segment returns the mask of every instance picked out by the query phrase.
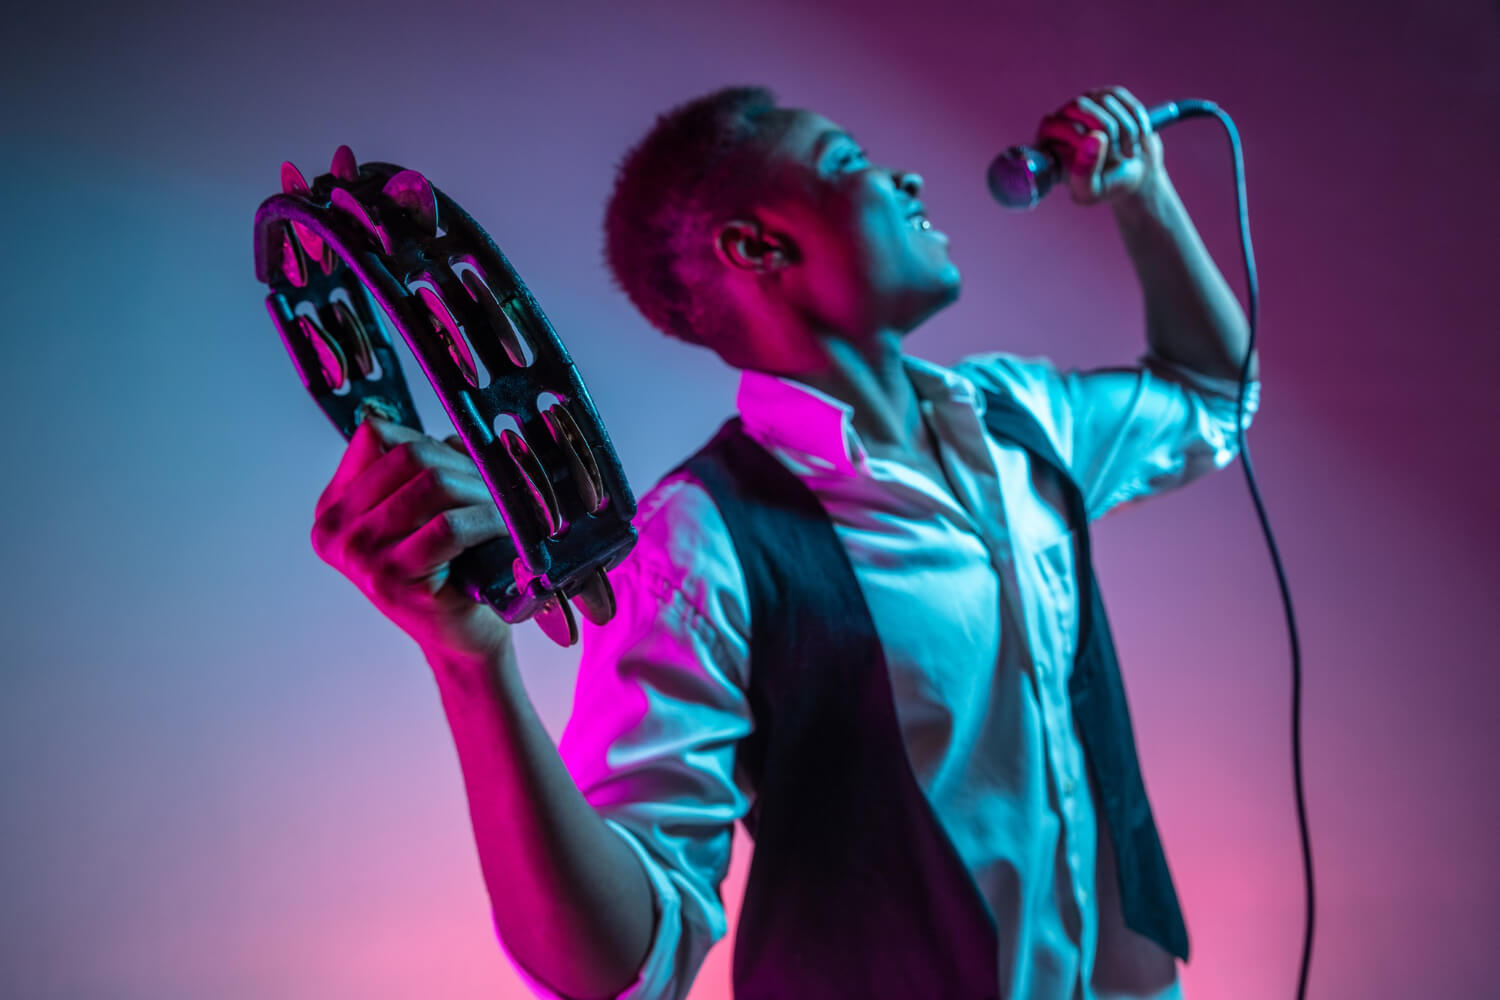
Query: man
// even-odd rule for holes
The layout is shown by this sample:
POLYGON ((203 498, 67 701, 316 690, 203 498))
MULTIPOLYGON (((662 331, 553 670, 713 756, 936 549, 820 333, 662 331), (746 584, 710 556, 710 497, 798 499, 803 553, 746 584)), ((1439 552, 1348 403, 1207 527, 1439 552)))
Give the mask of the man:
POLYGON ((1186 938, 1139 778, 1101 606, 1091 604, 1086 523, 1121 504, 1174 488, 1233 460, 1237 385, 1248 342, 1247 323, 1172 188, 1144 107, 1118 86, 1082 95, 1042 121, 1039 139, 1058 150, 1075 202, 1111 205, 1145 293, 1148 350, 1139 367, 1061 374, 1047 360, 988 354, 947 369, 902 354, 902 337, 958 296, 959 273, 920 205, 921 178, 872 164, 850 135, 812 111, 781 108, 763 88, 727 88, 667 112, 622 163, 606 221, 608 261, 619 283, 654 326, 712 349, 742 372, 738 421, 640 501, 638 547, 612 575, 620 610, 610 625, 587 629, 573 716, 556 749, 522 689, 505 623, 446 586, 448 559, 504 530, 470 459, 459 449, 375 420, 361 425, 318 506, 313 546, 419 643, 434 671, 462 764, 480 858, 503 947, 540 996, 682 997, 726 920, 718 893, 737 819, 755 831, 757 848, 737 938, 737 996, 1175 997, 1186 938))

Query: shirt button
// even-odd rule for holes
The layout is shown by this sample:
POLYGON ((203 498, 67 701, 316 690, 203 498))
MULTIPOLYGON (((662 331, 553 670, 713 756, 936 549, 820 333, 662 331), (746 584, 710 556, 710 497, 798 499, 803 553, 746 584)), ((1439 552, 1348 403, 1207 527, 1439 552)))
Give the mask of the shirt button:
POLYGON ((1076 789, 1076 782, 1071 778, 1067 778, 1063 780, 1062 789, 1065 795, 1071 796, 1076 789))

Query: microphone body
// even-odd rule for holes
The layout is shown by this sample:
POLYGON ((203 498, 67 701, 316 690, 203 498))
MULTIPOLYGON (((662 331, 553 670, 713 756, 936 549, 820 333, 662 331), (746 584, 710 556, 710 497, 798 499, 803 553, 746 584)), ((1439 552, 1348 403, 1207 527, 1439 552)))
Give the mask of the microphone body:
MULTIPOLYGON (((1052 151, 1015 144, 995 158, 987 172, 988 187, 995 200, 1005 207, 1020 210, 1033 208, 1063 174, 1063 168, 1052 151)), ((1166 103, 1148 110, 1148 116, 1153 132, 1186 118, 1215 114, 1218 107, 1211 102, 1197 99, 1166 103)))

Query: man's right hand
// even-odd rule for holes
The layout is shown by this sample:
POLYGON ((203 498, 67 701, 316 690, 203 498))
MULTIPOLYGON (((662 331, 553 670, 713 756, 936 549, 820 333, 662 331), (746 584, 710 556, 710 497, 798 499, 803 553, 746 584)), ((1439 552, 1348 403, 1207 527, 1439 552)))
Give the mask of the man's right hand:
POLYGON ((413 638, 426 653, 490 663, 509 645, 510 627, 490 606, 475 602, 450 581, 450 561, 465 550, 505 534, 505 525, 475 464, 456 436, 444 442, 394 423, 369 417, 356 430, 333 477, 318 501, 310 540, 319 557, 349 578, 382 613, 413 638))

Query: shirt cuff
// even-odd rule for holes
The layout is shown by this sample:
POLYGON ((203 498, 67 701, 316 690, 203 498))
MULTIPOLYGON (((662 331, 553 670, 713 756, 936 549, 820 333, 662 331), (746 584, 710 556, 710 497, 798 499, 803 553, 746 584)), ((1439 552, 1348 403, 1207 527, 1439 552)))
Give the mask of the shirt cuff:
MULTIPOLYGON (((621 837, 641 861, 650 881, 654 915, 654 928, 651 946, 634 982, 616 996, 616 1000, 644 1000, 677 996, 666 989, 672 978, 681 937, 681 898, 660 865, 649 854, 633 833, 615 820, 605 818, 604 822, 621 837)), ((536 997, 546 1000, 573 1000, 534 977, 507 949, 496 927, 496 937, 502 951, 516 972, 536 997)))

